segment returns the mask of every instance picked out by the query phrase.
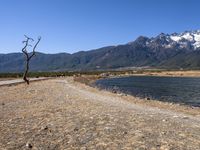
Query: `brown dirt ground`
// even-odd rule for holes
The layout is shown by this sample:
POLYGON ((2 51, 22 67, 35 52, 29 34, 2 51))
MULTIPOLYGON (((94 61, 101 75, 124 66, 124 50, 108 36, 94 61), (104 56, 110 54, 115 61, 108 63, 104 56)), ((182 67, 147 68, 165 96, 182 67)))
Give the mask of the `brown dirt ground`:
POLYGON ((9 86, 4 86, 0 87, 0 149, 80 149, 84 150, 89 149, 111 149, 115 150, 119 149, 158 150, 172 150, 176 149, 185 150, 200 150, 200 109, 187 107, 154 101, 149 101, 120 94, 114 94, 109 92, 96 89, 74 81, 73 78, 59 78, 44 81, 34 82, 28 86, 24 84, 9 86))

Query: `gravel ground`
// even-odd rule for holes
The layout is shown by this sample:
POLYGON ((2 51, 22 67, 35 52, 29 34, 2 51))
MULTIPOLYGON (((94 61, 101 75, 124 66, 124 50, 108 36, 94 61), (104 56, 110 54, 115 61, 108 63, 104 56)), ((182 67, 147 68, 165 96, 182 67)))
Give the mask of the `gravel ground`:
MULTIPOLYGON (((22 84, 10 86, 0 86, 0 149, 77 149, 86 150, 95 149, 100 150, 109 149, 118 150, 116 149, 157 150, 174 150, 178 149, 183 150, 200 150, 200 109, 187 109, 187 111, 179 111, 148 105, 152 102, 146 102, 145 104, 137 103, 140 99, 119 94, 115 94, 105 91, 100 91, 96 89, 73 81, 73 78, 63 78, 59 79, 54 79, 30 83, 30 85, 22 84)), ((181 110, 182 106, 176 106, 177 110, 181 110)), ((164 104, 162 105, 169 106, 164 104)))
MULTIPOLYGON (((13 78, 9 79, 3 78, 5 79, 1 78, 3 79, 0 78, 0 86, 8 85, 15 84, 24 83, 24 80, 20 78, 21 79, 11 79, 13 78)), ((48 79, 50 78, 45 77, 41 77, 39 78, 32 78, 30 80, 29 78, 30 82, 43 80, 48 79)))

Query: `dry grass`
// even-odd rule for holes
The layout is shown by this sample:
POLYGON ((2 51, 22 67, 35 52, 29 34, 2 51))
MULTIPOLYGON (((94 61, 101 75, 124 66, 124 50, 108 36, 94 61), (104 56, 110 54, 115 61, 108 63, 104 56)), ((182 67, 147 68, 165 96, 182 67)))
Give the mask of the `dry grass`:
MULTIPOLYGON (((96 89, 77 82, 74 82, 72 78, 64 78, 62 79, 55 79, 31 83, 30 86, 23 84, 6 87, 0 87, 0 149, 27 149, 32 146, 32 149, 142 149, 185 149, 198 150, 200 146, 200 123, 199 110, 190 109, 188 112, 170 111, 166 108, 153 107, 149 106, 151 102, 139 103, 140 99, 135 98, 128 96, 118 95, 105 91, 100 91, 96 89), (189 111, 195 111, 194 115, 190 115, 189 111)), ((176 106, 175 110, 179 107, 181 111, 181 106, 176 106)))
POLYGON ((159 76, 163 76, 178 77, 200 77, 200 72, 198 69, 197 71, 193 70, 194 71, 168 71, 154 72, 147 72, 143 74, 146 75, 159 76))

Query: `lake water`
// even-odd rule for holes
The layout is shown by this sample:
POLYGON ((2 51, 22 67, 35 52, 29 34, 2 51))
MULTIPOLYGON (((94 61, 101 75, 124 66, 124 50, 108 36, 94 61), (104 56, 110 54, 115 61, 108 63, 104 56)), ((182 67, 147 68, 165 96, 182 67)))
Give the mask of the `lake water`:
POLYGON ((157 100, 170 102, 184 104, 193 106, 200 107, 200 78, 186 77, 164 77, 144 76, 133 76, 129 77, 111 78, 105 79, 101 79, 95 82, 95 85, 100 88, 110 90, 117 90, 122 92, 128 94, 144 98, 150 97, 152 99, 157 99, 157 100))

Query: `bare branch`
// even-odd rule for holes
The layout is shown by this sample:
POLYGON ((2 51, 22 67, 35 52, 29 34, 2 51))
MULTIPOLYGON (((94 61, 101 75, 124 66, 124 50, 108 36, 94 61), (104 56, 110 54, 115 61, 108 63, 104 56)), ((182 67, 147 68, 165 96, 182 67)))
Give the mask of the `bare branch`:
POLYGON ((25 45, 22 49, 22 51, 26 56, 27 60, 28 58, 28 53, 26 49, 28 45, 28 41, 29 43, 28 39, 25 41, 22 42, 26 44, 25 45))
POLYGON ((35 41, 33 39, 25 35, 24 35, 26 39, 27 37, 27 40, 35 41))
POLYGON ((38 40, 33 49, 33 53, 32 54, 29 58, 30 60, 35 54, 35 50, 41 39, 41 37, 38 37, 38 40))
POLYGON ((34 40, 31 38, 25 35, 24 35, 26 39, 27 40, 21 42, 25 44, 23 48, 22 47, 22 51, 26 57, 26 66, 25 71, 23 76, 23 80, 28 84, 29 84, 29 79, 28 81, 27 76, 29 69, 29 63, 31 59, 35 54, 35 50, 39 43, 41 39, 41 37, 38 37, 38 40, 32 50, 32 53, 29 57, 29 54, 27 50, 27 47, 32 47, 31 43, 30 45, 29 42, 33 42, 34 40))

